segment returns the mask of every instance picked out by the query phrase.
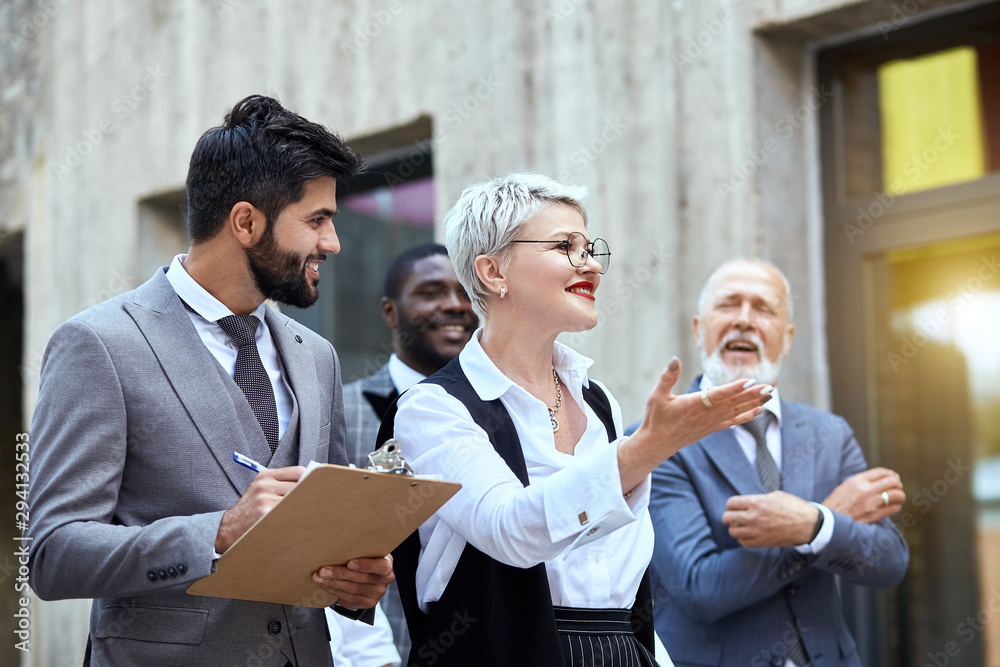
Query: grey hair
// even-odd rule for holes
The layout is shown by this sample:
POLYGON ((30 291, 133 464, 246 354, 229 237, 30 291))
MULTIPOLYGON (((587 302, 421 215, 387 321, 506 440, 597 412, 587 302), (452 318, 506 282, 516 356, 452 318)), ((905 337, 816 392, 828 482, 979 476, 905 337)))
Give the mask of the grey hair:
POLYGON ((509 262, 511 243, 516 240, 525 222, 548 205, 562 204, 574 207, 587 222, 586 209, 587 191, 585 187, 564 185, 546 176, 530 173, 515 173, 469 186, 465 189, 452 209, 444 216, 445 244, 459 280, 470 297, 473 308, 481 320, 486 318, 486 296, 490 294, 476 273, 475 262, 479 255, 493 255, 499 257, 503 267, 509 262))
POLYGON ((785 290, 785 303, 788 313, 788 323, 793 320, 793 300, 789 281, 783 272, 775 265, 769 261, 753 257, 741 257, 728 260, 717 266, 709 275, 705 281, 699 296, 698 305, 698 316, 704 316, 707 304, 709 286, 717 274, 723 270, 737 264, 746 264, 760 266, 775 272, 782 280, 785 290))

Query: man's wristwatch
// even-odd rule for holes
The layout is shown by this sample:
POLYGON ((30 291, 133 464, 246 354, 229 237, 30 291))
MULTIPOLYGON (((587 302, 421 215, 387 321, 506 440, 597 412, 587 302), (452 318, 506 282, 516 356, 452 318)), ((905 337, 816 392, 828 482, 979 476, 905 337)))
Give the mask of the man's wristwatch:
POLYGON ((822 528, 824 524, 825 518, 825 513, 817 507, 818 513, 818 518, 815 525, 813 533, 808 542, 809 543, 816 539, 822 528))

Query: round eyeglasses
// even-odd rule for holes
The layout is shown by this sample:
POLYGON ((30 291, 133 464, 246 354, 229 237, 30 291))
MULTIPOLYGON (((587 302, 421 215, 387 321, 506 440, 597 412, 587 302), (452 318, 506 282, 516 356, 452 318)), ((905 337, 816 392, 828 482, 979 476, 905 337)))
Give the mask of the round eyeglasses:
POLYGON ((576 268, 582 267, 586 264, 588 257, 592 257, 600 267, 600 274, 605 274, 609 268, 611 252, 605 239, 597 238, 592 241, 588 241, 585 235, 579 232, 573 232, 564 241, 552 240, 516 240, 511 243, 545 243, 554 245, 552 249, 564 251, 571 265, 576 268))

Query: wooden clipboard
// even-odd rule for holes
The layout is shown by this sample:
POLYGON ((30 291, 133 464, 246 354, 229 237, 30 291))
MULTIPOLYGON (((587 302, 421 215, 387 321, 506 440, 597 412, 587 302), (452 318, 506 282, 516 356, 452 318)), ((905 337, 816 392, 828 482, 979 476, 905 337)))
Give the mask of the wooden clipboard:
POLYGON ((461 488, 461 484, 327 464, 316 467, 218 559, 215 572, 189 585, 188 594, 324 608, 334 603, 336 598, 314 583, 311 574, 324 565, 343 564, 356 557, 380 557, 386 555, 414 531, 461 488))

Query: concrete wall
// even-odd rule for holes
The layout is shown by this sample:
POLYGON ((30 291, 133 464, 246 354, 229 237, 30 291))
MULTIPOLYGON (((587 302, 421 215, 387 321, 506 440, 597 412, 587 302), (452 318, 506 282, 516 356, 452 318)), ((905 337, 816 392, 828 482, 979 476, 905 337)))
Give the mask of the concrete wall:
MULTIPOLYGON (((790 398, 828 405, 816 111, 827 95, 812 85, 811 45, 893 17, 927 12, 955 1, 737 0, 592 2, 588 0, 464 2, 455 0, 295 1, 14 0, 0 10, 0 180, 0 230, 25 230, 25 420, 37 397, 38 371, 46 340, 62 320, 147 278, 137 274, 139 199, 183 188, 187 162, 196 139, 239 99, 252 92, 277 95, 285 105, 351 139, 405 125, 424 113, 433 119, 438 212, 446 211, 466 184, 501 172, 529 169, 591 188, 591 231, 609 240, 615 254, 598 302, 604 319, 596 331, 565 339, 598 362, 593 373, 607 382, 623 405, 627 422, 640 418, 646 394, 673 353, 685 361, 684 383, 698 370, 690 323, 700 285, 712 266, 733 255, 762 255, 786 268, 796 297, 798 333, 781 390, 790 398)), ((39 619, 35 664, 58 664, 42 652, 62 637, 75 647, 58 619, 78 613, 70 610, 39 619)))

